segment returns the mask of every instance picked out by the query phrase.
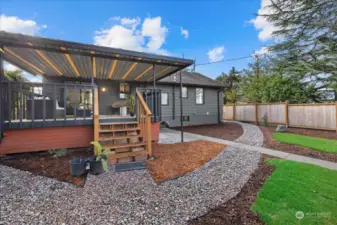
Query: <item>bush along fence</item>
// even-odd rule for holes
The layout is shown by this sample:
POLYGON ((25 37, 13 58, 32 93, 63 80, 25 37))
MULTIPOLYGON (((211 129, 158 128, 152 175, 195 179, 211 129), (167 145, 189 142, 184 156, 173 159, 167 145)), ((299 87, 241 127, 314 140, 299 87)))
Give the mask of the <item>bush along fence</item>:
POLYGON ((337 103, 324 103, 302 104, 274 103, 260 103, 256 104, 252 103, 253 104, 246 104, 224 105, 223 108, 223 114, 222 118, 225 120, 234 120, 246 122, 278 124, 286 125, 290 127, 306 128, 328 130, 337 130, 337 109, 337 103))

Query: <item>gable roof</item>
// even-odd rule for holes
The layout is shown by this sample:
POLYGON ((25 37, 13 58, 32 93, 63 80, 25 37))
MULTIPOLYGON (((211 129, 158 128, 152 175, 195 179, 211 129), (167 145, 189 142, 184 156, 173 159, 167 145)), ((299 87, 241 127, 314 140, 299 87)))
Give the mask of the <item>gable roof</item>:
MULTIPOLYGON (((203 86, 215 87, 222 88, 224 87, 224 85, 206 76, 196 72, 190 72, 182 70, 181 72, 182 74, 183 79, 182 81, 183 85, 203 86)), ((181 84, 180 83, 180 72, 177 72, 164 78, 159 80, 158 83, 181 84)))

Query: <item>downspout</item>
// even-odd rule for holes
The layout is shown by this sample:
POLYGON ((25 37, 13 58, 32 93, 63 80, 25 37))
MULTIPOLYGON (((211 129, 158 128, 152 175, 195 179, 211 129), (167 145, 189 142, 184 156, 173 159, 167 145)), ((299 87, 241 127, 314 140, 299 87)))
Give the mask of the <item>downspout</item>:
POLYGON ((180 69, 180 110, 181 116, 180 114, 181 124, 181 142, 184 142, 183 125, 183 104, 182 99, 183 101, 182 96, 182 73, 180 69))
POLYGON ((217 98, 218 112, 218 123, 221 123, 222 120, 221 115, 220 108, 220 104, 219 101, 220 103, 220 98, 219 93, 224 91, 222 90, 224 89, 221 89, 217 91, 217 98))
POLYGON ((5 110, 4 105, 3 92, 3 88, 4 82, 3 84, 4 78, 4 49, 2 45, 0 45, 0 144, 1 142, 3 137, 4 127, 4 114, 5 110))

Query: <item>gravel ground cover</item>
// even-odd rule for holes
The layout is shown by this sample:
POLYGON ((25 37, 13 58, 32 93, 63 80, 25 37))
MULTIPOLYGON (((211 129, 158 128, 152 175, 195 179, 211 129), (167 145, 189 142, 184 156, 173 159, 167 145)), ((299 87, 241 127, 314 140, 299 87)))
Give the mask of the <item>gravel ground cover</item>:
MULTIPOLYGON (((147 170, 116 173, 108 172, 98 176, 88 175, 86 185, 82 188, 78 188, 70 184, 40 176, 36 176, 31 173, 0 165, 0 223, 11 224, 60 224, 64 223, 69 224, 185 224, 190 220, 197 218, 205 214, 210 210, 236 196, 258 166, 260 158, 259 152, 243 150, 229 146, 217 156, 199 168, 176 179, 169 180, 159 185, 157 185, 147 170)), ((244 134, 253 136, 252 132, 257 133, 253 125, 243 126, 244 134)), ((251 143, 257 145, 263 141, 263 135, 260 141, 259 137, 253 139, 251 143)), ((248 142, 249 138, 240 137, 241 141, 248 142)))
MULTIPOLYGON (((192 126, 184 127, 184 132, 192 133, 201 135, 214 137, 217 138, 221 138, 221 139, 233 141, 240 137, 243 133, 243 129, 241 125, 235 122, 226 122, 228 123, 216 124, 204 125, 192 126)), ((180 127, 176 127, 178 128, 173 128, 176 130, 180 131, 180 127)))
POLYGON ((234 141, 241 143, 259 147, 263 146, 264 141, 264 137, 262 132, 259 128, 259 127, 253 124, 237 122, 234 122, 241 125, 244 131, 243 135, 241 136, 237 139, 234 141))
POLYGON ((236 195, 249 178, 250 174, 257 168, 260 156, 258 152, 239 150, 229 147, 215 158, 194 171, 176 179, 157 185, 146 170, 117 173, 109 172, 98 176, 88 175, 84 188, 77 188, 72 185, 11 168, 0 165, 0 208, 1 222, 9 224, 32 223, 36 224, 41 223, 100 224, 104 223, 121 224, 184 224, 189 220, 201 216, 211 209, 224 202, 236 195))
MULTIPOLYGON (((259 126, 260 130, 263 132, 264 140, 264 147, 278 150, 282 151, 310 157, 329 161, 333 162, 337 162, 337 154, 333 153, 321 152, 322 151, 313 150, 307 147, 295 145, 293 144, 281 143, 275 140, 272 135, 275 131, 275 127, 271 127, 259 126)), ((336 132, 311 130, 309 129, 304 129, 288 128, 287 132, 297 134, 306 135, 314 137, 325 138, 333 140, 337 140, 336 132)))
POLYGON ((174 179, 194 170, 194 169, 198 168, 210 160, 218 155, 226 146, 218 143, 206 141, 194 141, 192 142, 188 142, 172 144, 160 144, 154 143, 152 146, 153 155, 154 159, 146 162, 146 166, 153 178, 157 183, 160 183, 170 179, 174 179))

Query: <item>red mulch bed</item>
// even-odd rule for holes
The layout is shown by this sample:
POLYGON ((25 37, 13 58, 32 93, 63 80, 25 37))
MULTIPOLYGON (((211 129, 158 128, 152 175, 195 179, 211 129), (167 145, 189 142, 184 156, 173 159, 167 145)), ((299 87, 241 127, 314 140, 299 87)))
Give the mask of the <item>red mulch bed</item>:
MULTIPOLYGON (((282 151, 285 152, 301 155, 310 157, 329 161, 333 162, 337 162, 337 154, 321 152, 316 150, 313 150, 307 147, 300 146, 292 144, 281 143, 275 140, 271 134, 275 132, 276 127, 271 127, 259 126, 259 127, 263 133, 264 137, 264 147, 282 151)), ((314 137, 323 138, 334 140, 337 140, 337 135, 335 131, 327 131, 307 129, 289 128, 288 127, 287 132, 290 133, 310 136, 314 137)))
POLYGON ((210 160, 218 155, 226 146, 222 144, 206 141, 195 141, 193 142, 188 142, 172 144, 163 144, 153 143, 152 152, 153 152, 154 160, 147 161, 146 166, 153 178, 157 183, 160 183, 170 179, 174 179, 194 170, 194 169, 198 168, 210 160))
POLYGON ((204 215, 196 219, 189 221, 188 224, 193 225, 202 225, 206 224, 219 225, 236 225, 247 224, 251 225, 264 224, 264 222, 260 219, 258 215, 251 211, 251 206, 255 200, 259 192, 267 178, 271 175, 274 170, 274 167, 264 162, 265 159, 271 157, 263 155, 260 161, 259 166, 244 186, 239 194, 233 198, 221 205, 213 209, 204 215))
MULTIPOLYGON (((188 126, 183 128, 184 132, 187 132, 201 135, 213 137, 228 140, 233 141, 240 137, 243 133, 243 128, 239 124, 227 122, 228 123, 220 124, 203 125, 193 126, 188 126)), ((177 128, 172 128, 180 131, 180 127, 175 127, 177 128)))
POLYGON ((7 166, 26 171, 28 171, 34 174, 48 177, 56 179, 60 181, 68 182, 78 186, 83 186, 85 182, 86 176, 78 177, 72 177, 70 174, 70 165, 69 161, 75 157, 89 157, 94 154, 85 149, 68 149, 68 154, 65 156, 54 157, 54 156, 47 152, 28 153, 18 154, 14 154, 0 159, 0 163, 7 166))

